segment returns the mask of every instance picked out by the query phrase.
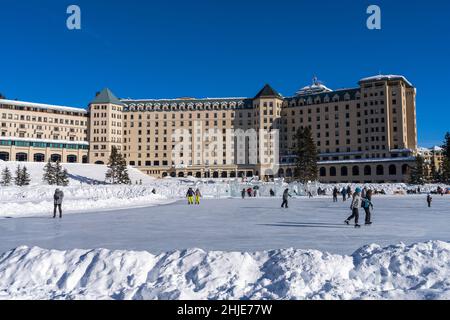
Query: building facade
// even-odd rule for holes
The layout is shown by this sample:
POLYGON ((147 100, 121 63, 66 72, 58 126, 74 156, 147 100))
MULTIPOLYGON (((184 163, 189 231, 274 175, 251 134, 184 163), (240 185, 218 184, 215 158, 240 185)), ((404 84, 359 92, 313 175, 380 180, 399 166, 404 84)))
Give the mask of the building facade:
POLYGON ((1 121, 0 159, 37 161, 60 158, 63 162, 83 162, 106 164, 113 145, 125 156, 127 163, 150 175, 157 177, 173 176, 222 177, 258 176, 263 178, 282 177, 292 180, 295 167, 295 134, 299 127, 310 127, 319 151, 319 179, 324 182, 394 182, 408 180, 408 167, 413 164, 417 148, 416 113, 416 89, 404 76, 377 76, 360 80, 356 88, 332 90, 315 80, 312 85, 300 89, 294 96, 284 97, 267 84, 252 98, 245 97, 237 98, 119 99, 108 89, 101 90, 89 105, 88 110, 0 100, 1 121), (62 148, 53 148, 58 143, 62 148))

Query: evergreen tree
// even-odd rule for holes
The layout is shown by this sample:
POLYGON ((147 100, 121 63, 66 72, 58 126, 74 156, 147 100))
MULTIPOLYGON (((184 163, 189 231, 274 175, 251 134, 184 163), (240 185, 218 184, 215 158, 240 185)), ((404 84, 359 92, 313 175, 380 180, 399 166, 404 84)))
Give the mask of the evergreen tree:
POLYGON ((26 166, 24 166, 21 173, 21 186, 28 186, 30 184, 31 180, 31 179, 26 166))
POLYGON ((68 186, 69 184, 68 173, 67 169, 64 168, 60 173, 60 175, 59 179, 60 183, 59 186, 68 186))
POLYGON ((43 181, 48 183, 49 185, 53 185, 56 183, 55 180, 55 172, 54 167, 49 159, 47 163, 44 167, 43 181))
POLYGON ((418 155, 417 157, 416 155, 416 159, 414 167, 411 168, 410 173, 410 183, 412 184, 421 185, 425 184, 426 181, 425 176, 425 164, 424 159, 422 156, 418 155))
POLYGON ((441 176, 441 181, 444 183, 450 183, 450 132, 447 132, 445 136, 444 144, 442 145, 443 153, 443 158, 441 176))
POLYGON ((67 186, 69 183, 67 170, 62 167, 59 161, 58 160, 54 166, 53 165, 54 178, 55 184, 58 186, 67 186))
POLYGON ((0 184, 4 186, 9 186, 11 184, 12 180, 12 176, 11 172, 8 167, 5 167, 2 173, 0 184))
POLYGON ((311 181, 316 181, 318 176, 318 168, 317 161, 318 153, 316 145, 312 136, 311 128, 307 127, 300 127, 294 137, 296 144, 295 153, 297 157, 295 175, 298 180, 304 183, 311 181))
POLYGON ((120 154, 114 145, 111 150, 111 154, 108 163, 108 169, 105 176, 106 180, 114 184, 129 184, 130 180, 127 169, 126 161, 122 155, 120 154))
POLYGON ((23 185, 21 183, 22 179, 21 181, 22 175, 22 170, 19 164, 16 170, 14 179, 15 185, 19 186, 23 185))

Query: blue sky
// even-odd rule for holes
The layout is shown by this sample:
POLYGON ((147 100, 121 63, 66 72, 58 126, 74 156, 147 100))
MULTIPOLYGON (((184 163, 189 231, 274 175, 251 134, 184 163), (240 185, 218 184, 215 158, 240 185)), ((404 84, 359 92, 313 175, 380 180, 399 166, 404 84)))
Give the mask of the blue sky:
POLYGON ((0 17, 0 92, 12 99, 86 107, 97 91, 108 86, 118 97, 147 98, 253 96, 267 82, 284 95, 292 95, 300 87, 310 83, 315 74, 330 88, 355 87, 360 78, 380 73, 405 75, 417 88, 417 115, 419 144, 426 146, 442 143, 444 133, 450 129, 450 115, 447 94, 450 87, 450 25, 450 2, 445 0, 411 1, 357 1, 353 0, 325 1, 280 0, 276 1, 256 0, 147 1, 75 0, 70 1, 50 0, 1 0, 0 17), (382 30, 372 32, 366 28, 366 8, 371 4, 380 5, 382 12, 382 30), (66 27, 66 8, 71 4, 80 5, 82 13, 82 31, 69 31, 66 27))

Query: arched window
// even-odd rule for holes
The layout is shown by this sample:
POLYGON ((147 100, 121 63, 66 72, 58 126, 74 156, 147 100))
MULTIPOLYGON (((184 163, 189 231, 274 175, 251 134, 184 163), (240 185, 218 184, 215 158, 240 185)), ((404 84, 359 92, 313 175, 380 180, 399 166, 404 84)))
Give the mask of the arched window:
POLYGON ((233 171, 231 172, 230 173, 230 178, 235 178, 236 177, 236 173, 237 172, 233 171))
POLYGON ((320 175, 321 177, 325 177, 326 175, 326 168, 325 167, 321 167, 319 171, 320 171, 320 175))
POLYGON ((396 175, 397 173, 397 169, 395 165, 393 164, 389 166, 389 175, 396 175))
POLYGON ((359 176, 360 172, 359 174, 359 166, 353 166, 352 171, 352 175, 355 176, 359 176))
POLYGON ((85 154, 82 158, 82 162, 83 164, 87 164, 88 162, 88 156, 86 155, 85 154))
POLYGON ((34 162, 45 162, 45 155, 41 153, 36 153, 38 154, 34 154, 33 158, 34 162))
POLYGON ((253 171, 247 171, 246 176, 249 177, 253 177, 253 171))
POLYGON ((238 177, 240 178, 244 177, 245 173, 243 171, 239 171, 238 173, 238 177))
POLYGON ((222 171, 221 174, 221 178, 227 178, 228 176, 228 175, 227 171, 222 171))
POLYGON ((284 171, 281 167, 278 172, 278 176, 280 177, 284 177, 284 171))
POLYGON ((219 172, 215 171, 213 173, 213 178, 218 178, 219 176, 219 172))
POLYGON ((184 173, 183 172, 179 172, 178 175, 178 177, 183 178, 184 177, 184 173))
POLYGON ((23 162, 27 161, 28 159, 28 157, 26 153, 17 153, 16 156, 16 161, 23 162))
POLYGON ((370 166, 368 165, 367 164, 364 168, 364 174, 365 176, 369 176, 371 175, 371 171, 372 171, 370 166))
POLYGON ((162 175, 163 178, 168 176, 167 172, 163 172, 162 175))
POLYGON ((7 152, 0 152, 0 160, 5 161, 9 161, 9 153, 7 152))
POLYGON ((201 178, 201 172, 196 172, 196 175, 195 173, 196 178, 201 178))
POLYGON ((344 167, 341 167, 341 176, 348 176, 348 168, 346 166, 342 166, 344 167))
POLYGON ((67 158, 67 163, 76 163, 77 161, 77 156, 75 155, 68 155, 67 158))
POLYGON ((176 176, 176 174, 177 173, 174 172, 170 173, 170 176, 173 178, 177 177, 176 176))
POLYGON ((193 175, 193 173, 192 172, 188 172, 187 175, 188 177, 192 177, 193 175))
POLYGON ((57 154, 52 154, 50 160, 51 158, 51 162, 61 162, 61 155, 57 154))
POLYGON ((405 165, 402 165, 402 173, 403 175, 408 174, 409 170, 409 166, 407 164, 403 164, 405 165))
POLYGON ((337 175, 337 171, 335 167, 330 167, 330 176, 335 177, 337 175))
POLYGON ((383 175, 384 175, 384 167, 382 165, 378 165, 376 168, 376 174, 380 176, 383 175))

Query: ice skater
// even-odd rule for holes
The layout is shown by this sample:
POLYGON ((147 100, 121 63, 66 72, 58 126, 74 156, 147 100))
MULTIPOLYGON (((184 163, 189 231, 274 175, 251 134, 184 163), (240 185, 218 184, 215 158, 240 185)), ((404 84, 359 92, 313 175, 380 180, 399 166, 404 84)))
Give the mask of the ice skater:
POLYGON ((334 187, 333 192, 333 202, 338 202, 338 191, 337 187, 334 187))
POLYGON ((186 196, 188 200, 188 205, 193 205, 194 203, 194 194, 195 194, 192 188, 189 188, 187 192, 186 196))
POLYGON ((431 207, 432 200, 432 196, 428 193, 427 198, 428 207, 431 207))
POLYGON ((62 218, 62 204, 64 196, 64 195, 63 191, 57 188, 55 191, 54 196, 54 213, 53 218, 56 218, 56 212, 58 208, 59 214, 59 218, 62 218))
POLYGON ((344 186, 341 191, 342 197, 343 198, 343 202, 344 202, 348 199, 346 197, 347 195, 347 190, 344 186))
POLYGON ((372 195, 372 190, 369 190, 365 192, 365 197, 362 197, 362 206, 365 212, 365 225, 370 225, 372 224, 371 219, 371 208, 373 211, 372 195))
POLYGON ((290 193, 289 194, 289 189, 285 189, 284 193, 283 194, 283 201, 281 207, 282 208, 288 208, 288 201, 289 197, 292 197, 290 193))
POLYGON ((202 195, 199 189, 197 188, 195 192, 195 203, 196 205, 200 205, 200 199, 202 196, 202 195))
POLYGON ((245 199, 246 193, 245 187, 241 192, 242 199, 245 199))
POLYGON ((345 224, 349 225, 349 222, 353 219, 355 219, 355 228, 358 228, 362 227, 358 224, 359 220, 359 209, 361 206, 361 190, 360 188, 356 188, 355 192, 353 193, 353 197, 352 202, 350 208, 352 211, 352 215, 345 220, 345 224))

